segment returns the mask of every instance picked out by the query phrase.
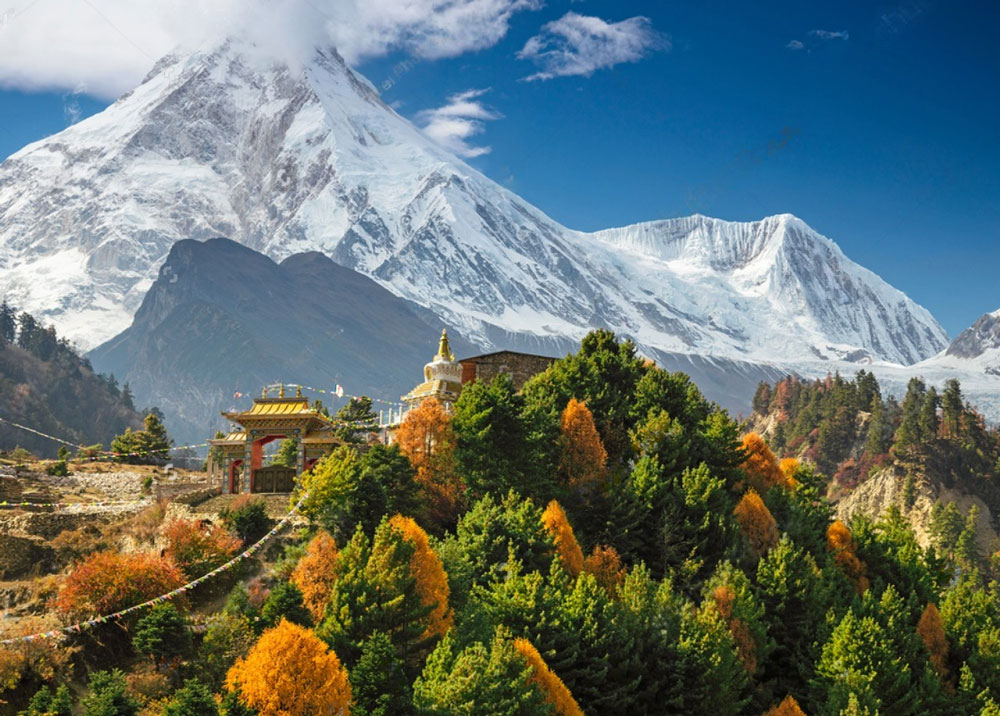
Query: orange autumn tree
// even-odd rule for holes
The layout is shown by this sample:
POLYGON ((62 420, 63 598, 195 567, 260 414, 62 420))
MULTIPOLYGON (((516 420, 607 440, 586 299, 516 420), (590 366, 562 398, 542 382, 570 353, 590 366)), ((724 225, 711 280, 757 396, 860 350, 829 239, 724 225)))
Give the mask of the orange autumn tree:
POLYGON ((776 485, 787 486, 787 481, 777 459, 764 440, 757 432, 751 432, 744 436, 742 442, 742 447, 747 456, 741 466, 750 487, 760 493, 765 493, 772 487, 776 485))
POLYGON ((180 568, 188 579, 195 579, 226 563, 242 545, 242 541, 220 525, 209 524, 205 525, 202 521, 175 519, 163 529, 163 536, 166 542, 164 555, 180 568))
POLYGON ((346 670, 335 653, 311 631, 289 622, 283 618, 277 626, 264 632, 245 658, 239 658, 229 671, 226 678, 226 688, 237 693, 243 702, 257 711, 260 716, 311 716, 315 714, 348 715, 351 701, 351 691, 346 670))
POLYGON ((862 594, 869 588, 869 581, 866 576, 866 565, 856 556, 856 545, 849 529, 841 520, 835 520, 827 529, 827 546, 833 552, 835 564, 841 569, 851 582, 858 594, 862 594))
POLYGON ((304 604, 317 624, 322 620, 332 587, 337 577, 339 561, 339 552, 334 538, 325 530, 321 530, 310 540, 304 556, 299 561, 291 575, 290 580, 301 592, 304 604))
POLYGON ((806 716, 792 695, 788 695, 781 703, 766 712, 764 716, 806 716))
POLYGON ((575 577, 582 571, 584 562, 582 551, 575 537, 572 527, 569 523, 565 512, 561 506, 556 500, 552 500, 542 514, 542 524, 552 537, 562 565, 571 576, 575 577))
POLYGON ((779 467, 786 480, 787 485, 792 489, 797 488, 799 484, 795 477, 800 465, 799 459, 791 457, 780 459, 779 467))
POLYGON ((613 547, 596 544, 591 554, 583 560, 583 571, 593 575, 600 586, 604 588, 612 598, 616 597, 618 590, 624 582, 627 572, 618 553, 613 547))
POLYGON ((554 716, 584 716, 582 711, 569 690, 561 680, 549 667, 534 646, 527 639, 517 637, 514 641, 514 648, 525 658, 532 670, 532 674, 529 680, 537 686, 546 702, 552 705, 554 716))
POLYGON ((950 680, 947 664, 948 656, 948 643, 942 619, 939 610, 933 602, 928 602, 917 625, 917 631, 928 652, 930 662, 944 683, 948 684, 950 680))
POLYGON ((561 451, 558 472, 564 483, 577 488, 593 489, 602 485, 606 472, 607 453, 602 443, 591 412, 584 402, 571 398, 562 414, 560 443, 561 451))
POLYGON ((751 488, 741 499, 734 510, 734 514, 744 536, 752 551, 756 556, 761 557, 777 544, 779 539, 779 533, 776 521, 756 491, 751 488))
POLYGON ((172 562, 149 553, 136 553, 124 554, 110 550, 93 553, 74 566, 64 582, 53 604, 55 610, 65 617, 87 617, 112 613, 167 593, 185 583, 183 572, 172 562))
POLYGON ((732 588, 726 585, 719 585, 710 593, 720 615, 726 623, 733 638, 737 649, 737 655, 747 672, 752 675, 756 673, 758 668, 757 649, 755 641, 746 623, 734 614, 734 604, 736 596, 732 588))
POLYGON ((434 606, 427 618, 428 625, 421 638, 425 639, 434 636, 443 636, 452 625, 453 613, 449 606, 450 591, 447 576, 441 560, 431 547, 426 533, 412 518, 395 515, 390 520, 390 525, 402 535, 415 548, 410 563, 410 570, 416 581, 416 589, 424 606, 434 606))
POLYGON ((437 398, 429 398, 422 401, 417 408, 410 411, 396 432, 395 437, 402 453, 408 457, 416 472, 415 478, 424 493, 430 516, 440 524, 450 524, 456 521, 462 505, 463 485, 458 475, 455 454, 455 438, 450 416, 437 398))

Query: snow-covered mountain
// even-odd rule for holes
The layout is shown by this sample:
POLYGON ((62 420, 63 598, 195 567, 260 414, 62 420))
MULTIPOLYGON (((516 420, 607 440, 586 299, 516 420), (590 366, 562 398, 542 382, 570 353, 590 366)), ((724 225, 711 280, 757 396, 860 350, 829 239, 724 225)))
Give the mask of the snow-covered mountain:
POLYGON ((315 249, 369 276, 394 293, 426 307, 484 347, 507 345, 515 335, 522 344, 580 338, 592 326, 610 327, 654 351, 783 363, 829 359, 912 363, 937 353, 948 344, 944 331, 927 311, 844 255, 835 244, 789 214, 741 224, 696 216, 586 234, 568 229, 442 149, 382 102, 373 88, 328 50, 298 74, 233 40, 210 51, 163 59, 139 87, 103 112, 18 152, 0 166, 0 293, 18 305, 44 317, 87 348, 125 329, 175 240, 227 236, 276 259, 315 249))

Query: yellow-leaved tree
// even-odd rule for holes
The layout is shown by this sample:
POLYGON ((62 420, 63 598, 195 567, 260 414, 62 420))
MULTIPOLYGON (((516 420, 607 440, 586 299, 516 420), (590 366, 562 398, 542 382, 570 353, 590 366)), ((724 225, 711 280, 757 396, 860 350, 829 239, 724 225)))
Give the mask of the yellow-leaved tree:
POLYGON ((414 548, 410 563, 410 570, 416 582, 416 589, 425 607, 434 606, 427 618, 428 626, 421 638, 425 639, 435 636, 443 636, 452 625, 453 613, 449 605, 450 593, 448 579, 441 560, 431 547, 426 533, 412 518, 396 515, 390 519, 390 525, 402 535, 414 548))
POLYGON ((742 444, 746 457, 741 466, 750 487, 760 493, 765 493, 772 487, 776 485, 788 486, 788 483, 776 457, 761 436, 755 432, 751 432, 743 437, 742 444))
POLYGON ((434 521, 443 526, 453 525, 463 509, 464 487, 458 475, 455 453, 455 437, 450 416, 441 402, 434 398, 422 400, 418 407, 408 412, 403 422, 396 432, 395 439, 402 453, 408 457, 416 472, 415 479, 423 492, 429 515, 434 521))
POLYGON ((591 554, 584 559, 583 566, 583 571, 593 575, 597 581, 608 593, 612 598, 616 597, 619 589, 626 579, 627 572, 618 553, 613 547, 596 544, 591 554))
POLYGON ((584 564, 582 550, 576 539, 572 528, 562 507, 556 500, 552 500, 542 514, 542 521, 545 528, 553 538, 558 555, 563 566, 570 575, 575 577, 582 571, 584 564))
POLYGON ((779 533, 776 521, 756 491, 752 489, 741 498, 734 511, 737 521, 746 540, 755 555, 761 557, 777 544, 779 539, 779 533))
POLYGON ((767 711, 764 716, 806 716, 792 695, 788 695, 781 703, 767 711))
POLYGON ((260 716, 311 716, 318 714, 348 716, 351 700, 351 692, 347 672, 334 652, 310 630, 282 619, 277 626, 264 632, 245 658, 239 658, 227 673, 226 688, 237 692, 242 702, 255 709, 260 716))
POLYGON ((834 561, 845 574, 851 582, 858 594, 862 594, 869 588, 869 581, 866 576, 866 566, 858 557, 856 553, 856 545, 849 529, 841 520, 835 520, 827 529, 827 546, 834 554, 834 561))
POLYGON ((569 690, 561 680, 549 667, 534 646, 527 640, 523 638, 518 638, 514 640, 514 648, 525 658, 532 670, 530 681, 537 685, 542 694, 545 701, 552 705, 554 716, 583 716, 583 712, 580 708, 569 690))
POLYGON ((792 489, 798 488, 799 483, 795 476, 800 466, 800 462, 797 458, 791 457, 780 459, 779 467, 786 480, 787 485, 792 489))
POLYGON ((337 577, 339 554, 335 540, 326 530, 320 530, 309 542, 304 556, 299 561, 291 575, 290 581, 297 586, 302 594, 304 604, 317 624, 322 620, 332 587, 337 577))
POLYGON ((592 414, 584 402, 571 398, 561 416, 561 451, 558 472, 564 483, 582 489, 596 489, 602 485, 606 474, 607 453, 596 428, 592 414))
POLYGON ((720 615, 726 623, 732 636, 736 646, 738 658, 748 673, 752 675, 756 673, 759 665, 758 663, 756 643, 746 623, 734 614, 734 604, 736 596, 732 588, 726 585, 719 585, 710 593, 720 615))

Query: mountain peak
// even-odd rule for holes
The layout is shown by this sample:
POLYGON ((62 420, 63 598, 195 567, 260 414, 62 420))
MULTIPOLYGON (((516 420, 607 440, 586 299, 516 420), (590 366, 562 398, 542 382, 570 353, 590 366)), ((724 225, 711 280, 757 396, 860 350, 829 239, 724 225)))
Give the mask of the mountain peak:
POLYGON ((318 51, 301 66, 275 59, 252 42, 231 39, 215 47, 162 60, 143 84, 100 114, 24 149, 0 167, 0 280, 15 303, 43 315, 85 346, 104 340, 126 327, 176 242, 226 236, 277 261, 305 252, 319 252, 365 275, 398 296, 428 309, 484 347, 506 347, 515 335, 534 343, 576 341, 593 327, 608 327, 649 349, 775 363, 858 357, 908 364, 943 350, 947 337, 927 311, 845 257, 835 244, 789 213, 743 223, 695 215, 588 233, 570 230, 444 150, 384 104, 371 84, 352 71, 332 48, 318 51))

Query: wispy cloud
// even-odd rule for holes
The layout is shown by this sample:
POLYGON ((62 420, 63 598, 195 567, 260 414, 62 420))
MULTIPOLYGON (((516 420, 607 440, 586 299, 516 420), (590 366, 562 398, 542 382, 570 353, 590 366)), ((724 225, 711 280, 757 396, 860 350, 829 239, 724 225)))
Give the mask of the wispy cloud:
POLYGON ((637 16, 612 24, 598 17, 569 12, 561 18, 544 25, 538 34, 529 39, 517 56, 521 59, 531 60, 540 70, 525 80, 544 80, 565 76, 590 76, 594 71, 626 62, 637 62, 652 52, 670 49, 671 44, 667 37, 653 29, 649 18, 637 16))
POLYGON ((286 61, 306 61, 317 45, 334 45, 350 63, 399 51, 425 59, 451 57, 493 46, 506 35, 513 15, 542 8, 542 0, 302 0, 117 0, 10 0, 13 9, 0 9, 0 87, 75 90, 109 98, 135 86, 158 58, 177 48, 197 47, 233 35, 245 35, 263 51, 286 61))
POLYGON ((809 53, 814 49, 827 43, 840 40, 844 41, 848 41, 850 36, 848 30, 834 31, 822 29, 815 29, 809 31, 806 36, 806 41, 795 39, 790 40, 785 46, 788 50, 797 51, 804 50, 809 53))
POLYGON ((833 31, 818 29, 810 31, 808 34, 821 40, 827 41, 840 39, 845 41, 849 39, 849 34, 847 30, 839 31, 833 31))
POLYGON ((461 156, 468 158, 484 155, 491 151, 490 146, 479 146, 472 144, 469 140, 485 131, 484 122, 502 118, 502 115, 486 107, 479 99, 490 90, 486 89, 472 89, 450 96, 446 105, 439 108, 421 111, 416 118, 424 133, 440 145, 461 156))

